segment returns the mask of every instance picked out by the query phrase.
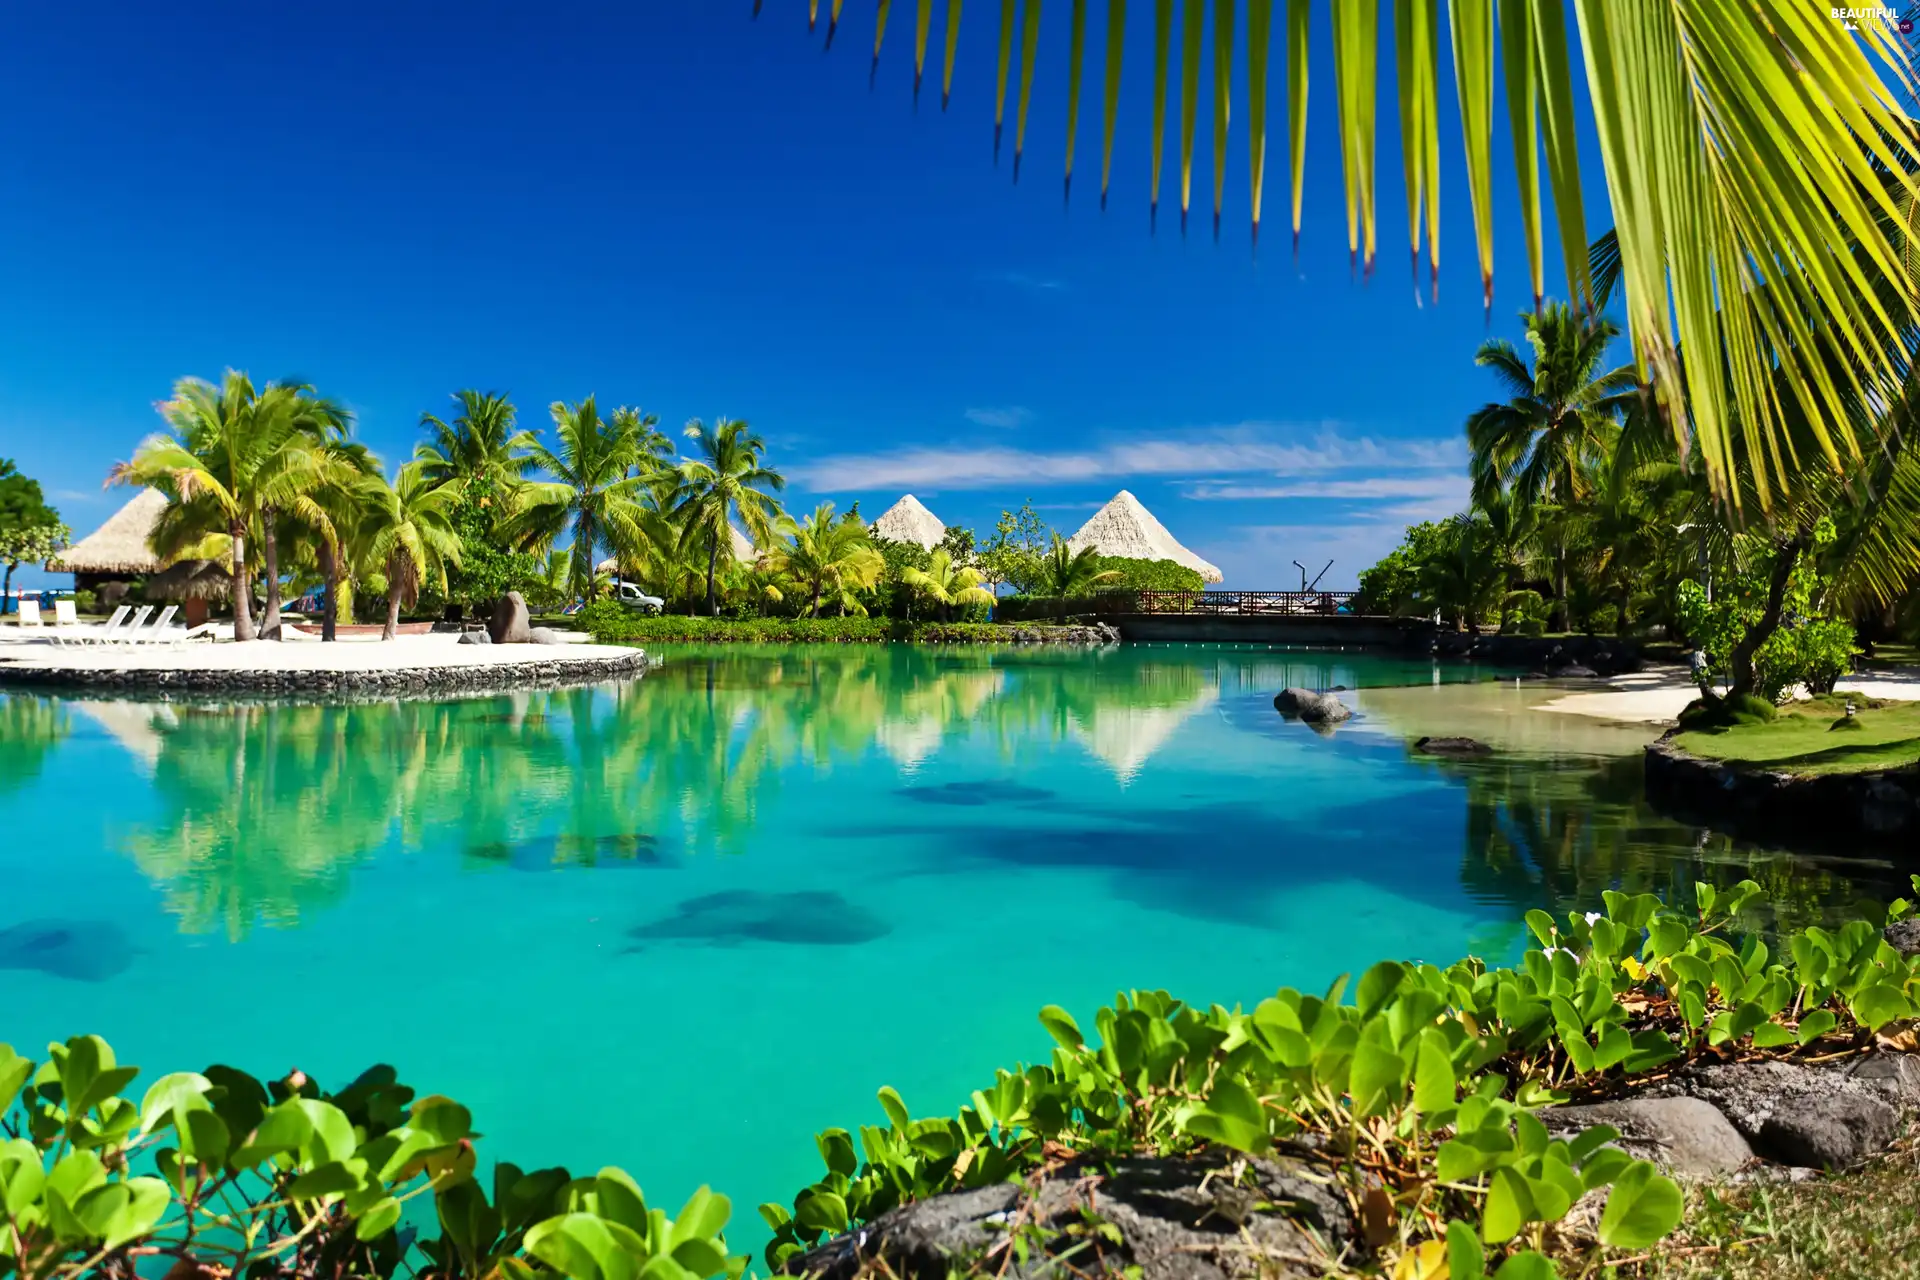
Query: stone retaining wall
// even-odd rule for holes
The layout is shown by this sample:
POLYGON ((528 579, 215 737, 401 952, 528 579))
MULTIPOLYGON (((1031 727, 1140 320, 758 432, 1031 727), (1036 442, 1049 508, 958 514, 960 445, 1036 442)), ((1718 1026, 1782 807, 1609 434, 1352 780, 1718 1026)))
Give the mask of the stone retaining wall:
POLYGON ((1739 767, 1689 754, 1668 737, 1648 746, 1645 755, 1645 789, 1650 801, 1663 810, 1765 842, 1854 847, 1865 844, 1913 850, 1920 846, 1920 765, 1896 770, 1842 774, 1800 775, 1739 767))
POLYGON ((444 693, 496 692, 522 688, 588 683, 644 672, 650 660, 639 650, 613 658, 552 658, 515 662, 373 670, 274 670, 72 667, 0 664, 0 689, 10 688, 114 694, 244 695, 346 697, 382 697, 444 693))

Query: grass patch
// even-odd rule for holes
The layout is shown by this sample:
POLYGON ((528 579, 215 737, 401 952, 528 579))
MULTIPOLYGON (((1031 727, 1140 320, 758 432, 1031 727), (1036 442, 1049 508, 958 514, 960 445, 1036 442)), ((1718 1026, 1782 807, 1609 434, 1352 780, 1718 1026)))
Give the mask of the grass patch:
POLYGON ((1644 1280, 1888 1280, 1892 1277, 1920 1277, 1920 1130, 1911 1130, 1894 1149, 1855 1172, 1794 1184, 1752 1184, 1704 1186, 1691 1190, 1684 1224, 1639 1268, 1621 1267, 1621 1275, 1644 1280))
POLYGON ((1771 721, 1743 715, 1715 728, 1701 723, 1705 716, 1682 717, 1683 731, 1674 741, 1692 755, 1736 764, 1802 774, 1820 774, 1893 768, 1920 762, 1920 704, 1883 702, 1858 695, 1832 694, 1782 706, 1771 721), (1849 700, 1857 711, 1850 719, 1845 713, 1849 700))
POLYGON ((862 643, 907 642, 944 644, 961 643, 1012 643, 1019 639, 1043 637, 1059 628, 1035 623, 1010 624, 910 622, 868 617, 804 618, 720 618, 674 615, 638 615, 613 606, 594 605, 575 616, 570 625, 590 633, 598 644, 688 643, 862 643))

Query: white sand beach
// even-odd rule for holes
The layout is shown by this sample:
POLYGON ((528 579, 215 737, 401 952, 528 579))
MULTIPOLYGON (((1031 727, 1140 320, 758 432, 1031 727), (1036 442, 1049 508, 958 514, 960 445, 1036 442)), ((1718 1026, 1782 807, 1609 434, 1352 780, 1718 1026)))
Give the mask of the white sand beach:
MULTIPOLYGON (((1681 711, 1698 696, 1697 686, 1678 668, 1659 668, 1636 674, 1612 677, 1598 683, 1597 691, 1570 693, 1538 705, 1537 709, 1628 723, 1670 724, 1676 721, 1681 711)), ((1837 690, 1856 693, 1866 697, 1891 700, 1920 700, 1920 671, 1904 669, 1842 679, 1837 690)))
POLYGON ((337 643, 264 641, 143 645, 59 645, 39 640, 0 644, 0 667, 36 667, 77 670, 180 671, 367 672, 498 666, 551 660, 615 662, 635 655, 635 648, 574 643, 562 645, 461 645, 453 633, 402 636, 390 641, 367 638, 343 639, 337 643))

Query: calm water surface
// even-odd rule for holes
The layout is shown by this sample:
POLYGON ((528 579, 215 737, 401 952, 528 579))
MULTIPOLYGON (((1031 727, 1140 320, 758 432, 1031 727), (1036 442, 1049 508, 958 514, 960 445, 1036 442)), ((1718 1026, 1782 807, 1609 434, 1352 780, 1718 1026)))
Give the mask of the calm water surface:
POLYGON ((1198 1001, 1254 1002, 1282 983, 1312 988, 1388 954, 1434 960, 1514 951, 1524 910, 1596 904, 1601 890, 1762 878, 1794 918, 1819 917, 1893 883, 1884 867, 1797 861, 1658 818, 1642 802, 1637 751, 1651 733, 1531 710, 1546 694, 1480 673, 1350 655, 1154 645, 1091 653, 880 648, 678 650, 642 681, 460 701, 324 707, 113 702, 0 696, 0 975, 5 1039, 35 1053, 47 1039, 96 1030, 152 1073, 226 1061, 267 1076, 296 1066, 334 1085, 377 1060, 472 1105, 493 1157, 586 1170, 618 1162, 664 1201, 707 1181, 735 1198, 736 1245, 756 1243, 755 1202, 784 1196, 815 1174, 814 1130, 881 1120, 873 1090, 891 1082, 917 1112, 953 1109, 997 1067, 1047 1052, 1034 1010, 1054 1001, 1084 1015, 1123 987, 1161 987, 1198 1001), (1277 717, 1270 698, 1287 684, 1348 687, 1361 715, 1328 738, 1277 717), (1410 756, 1408 738, 1467 731, 1503 748, 1487 760, 1444 763, 1410 756))

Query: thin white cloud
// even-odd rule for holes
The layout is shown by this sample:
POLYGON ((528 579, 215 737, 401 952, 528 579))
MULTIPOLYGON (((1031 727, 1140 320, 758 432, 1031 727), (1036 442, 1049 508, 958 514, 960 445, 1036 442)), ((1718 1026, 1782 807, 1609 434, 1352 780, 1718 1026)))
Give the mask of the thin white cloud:
POLYGON ((964 417, 978 425, 995 428, 1010 429, 1019 427, 1032 420, 1034 413, 1024 406, 1005 406, 1007 407, 970 408, 965 411, 964 417))
POLYGON ((1016 270, 1004 270, 987 273, 986 279, 1023 289, 1039 292, 1048 292, 1061 290, 1067 288, 1065 282, 1056 278, 1033 275, 1029 273, 1016 270))
POLYGON ((919 446, 873 453, 830 456, 792 470, 792 477, 810 490, 975 489, 1025 485, 1066 485, 1127 478, 1185 479, 1202 484, 1203 478, 1262 473, 1282 478, 1354 470, 1407 470, 1457 468, 1462 464, 1457 440, 1377 441, 1369 437, 1350 437, 1331 424, 1316 427, 1250 422, 1235 426, 1195 429, 1059 451, 981 445, 919 446))
POLYGON ((1195 500, 1339 499, 1368 500, 1403 498, 1438 499, 1464 503, 1470 484, 1466 477, 1447 472, 1378 475, 1347 479, 1308 481, 1275 485, 1203 482, 1190 485, 1181 496, 1195 500))

